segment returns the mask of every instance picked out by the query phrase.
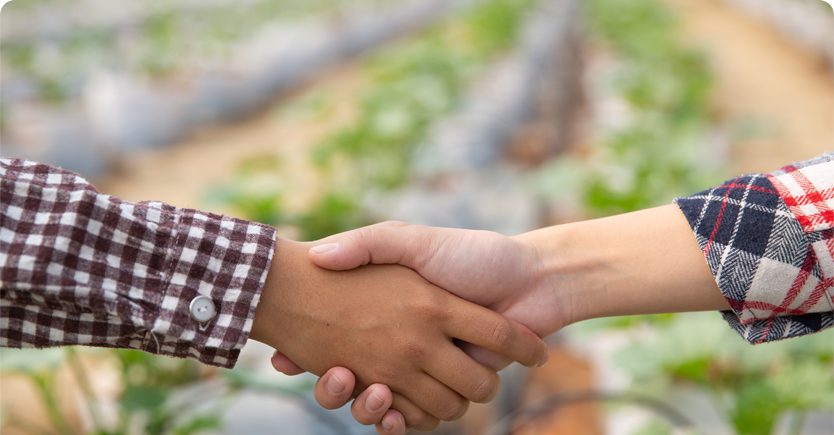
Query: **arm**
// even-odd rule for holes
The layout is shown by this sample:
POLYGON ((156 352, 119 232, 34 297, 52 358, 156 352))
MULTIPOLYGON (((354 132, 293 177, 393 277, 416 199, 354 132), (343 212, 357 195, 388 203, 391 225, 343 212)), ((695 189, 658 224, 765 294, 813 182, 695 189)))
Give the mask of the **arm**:
POLYGON ((305 245, 285 240, 276 246, 274 229, 258 224, 153 202, 131 203, 100 193, 79 175, 29 161, 1 159, 0 170, 0 345, 8 347, 78 345, 131 348, 180 357, 190 357, 212 364, 231 368, 251 331, 252 338, 283 349, 308 370, 320 373, 332 365, 345 365, 354 370, 362 387, 381 381, 396 388, 393 401, 382 398, 381 409, 392 405, 404 414, 409 425, 428 429, 437 423, 435 416, 454 418, 464 410, 469 400, 487 401, 498 386, 495 373, 466 357, 451 341, 456 338, 479 344, 527 364, 537 364, 544 355, 544 344, 527 329, 477 305, 466 302, 432 286, 407 269, 393 266, 373 267, 348 273, 327 272, 310 265, 305 245))
MULTIPOLYGON (((490 306, 512 318, 523 321, 536 332, 544 335, 572 322, 603 316, 721 309, 726 320, 745 338, 755 343, 809 333, 834 325, 834 179, 834 153, 810 161, 792 165, 773 173, 739 177, 710 190, 677 200, 677 207, 671 205, 613 217, 552 227, 509 238, 486 232, 421 227, 397 223, 385 223, 337 235, 310 252, 311 260, 322 267, 341 270, 369 263, 398 263, 410 266, 427 279, 470 300, 490 306)), ((278 353, 275 366, 294 372, 293 363, 278 353)), ((337 401, 337 397, 317 393, 319 401, 337 401)))
POLYGON ((773 173, 742 176, 716 187, 677 201, 688 221, 714 278, 731 309, 723 312, 725 320, 745 339, 754 344, 812 333, 834 325, 834 152, 817 158, 787 166, 773 173))
MULTIPOLYGON (((720 294, 682 213, 672 205, 613 217, 545 228, 510 238, 487 232, 431 228, 395 223, 380 224, 337 237, 339 247, 325 243, 322 249, 310 251, 311 259, 318 264, 340 269, 353 267, 358 263, 403 262, 445 288, 475 302, 482 303, 524 323, 540 335, 545 336, 571 323, 595 317, 666 312, 727 309, 728 304, 720 294), (421 247, 426 251, 433 251, 433 260, 412 254, 421 252, 421 247), (470 282, 457 281, 462 277, 470 282)), ((368 392, 357 398, 352 409, 355 418, 364 423, 382 422, 377 431, 384 434, 404 434, 404 425, 395 411, 375 412, 364 406, 368 392)), ((316 384, 316 399, 327 409, 339 408, 350 399, 350 395, 330 388, 334 377, 348 383, 354 382, 351 371, 336 366, 316 384)), ((470 347, 467 351, 491 367, 498 368, 506 364, 506 360, 470 347)), ((272 359, 276 369, 292 375, 301 372, 290 359, 279 353, 272 359)), ((386 398, 391 396, 385 385, 374 385, 374 393, 386 398)))
POLYGON ((333 236, 309 252, 312 261, 323 268, 342 270, 369 263, 398 263, 411 267, 428 280, 464 298, 493 308, 512 318, 520 319, 542 336, 573 322, 601 316, 722 309, 736 330, 756 342, 782 338, 778 335, 761 335, 774 322, 791 322, 786 337, 811 332, 833 325, 834 253, 834 152, 809 161, 791 165, 773 173, 742 176, 714 188, 677 200, 677 204, 605 218, 556 226, 510 237, 483 231, 434 228, 397 223, 384 223, 333 236))
POLYGON ((430 281, 466 299, 483 305, 523 322, 539 335, 546 336, 569 324, 595 317, 636 314, 724 309, 729 307, 717 288, 684 216, 676 206, 670 205, 611 217, 550 227, 510 237, 484 231, 424 227, 393 222, 376 225, 321 241, 326 245, 311 250, 310 257, 315 264, 334 269, 348 269, 359 264, 398 262, 413 268, 430 281), (337 239, 338 246, 330 246, 337 239))
MULTIPOLYGON (((592 318, 626 315, 729 309, 729 305, 719 291, 699 248, 684 217, 675 205, 670 205, 611 217, 551 227, 526 233, 515 238, 536 252, 537 261, 531 271, 535 278, 535 285, 554 295, 556 305, 561 306, 565 325, 592 318)), ((546 330, 540 332, 547 334, 555 331, 546 330)))
POLYGON ((497 391, 498 377, 495 371, 481 365, 470 358, 452 342, 457 339, 483 346, 527 365, 539 364, 545 356, 545 345, 528 329, 485 308, 458 298, 428 283, 413 271, 399 266, 370 266, 347 272, 326 271, 311 264, 307 257, 308 244, 280 239, 275 260, 267 281, 252 331, 252 338, 278 348, 305 369, 320 375, 333 366, 351 367, 360 390, 374 383, 383 383, 393 390, 392 406, 404 414, 406 423, 421 430, 429 430, 437 424, 435 416, 445 420, 458 418, 465 411, 469 401, 485 402, 497 391))
MULTIPOLYGON (((425 227, 395 223, 378 224, 324 241, 323 249, 311 250, 310 257, 315 263, 332 268, 348 269, 358 264, 396 262, 407 264, 429 280, 467 299, 483 304, 525 324, 543 337, 571 323, 595 317, 662 312, 727 309, 727 303, 718 290, 684 217, 675 205, 613 217, 545 228, 511 238, 488 232, 425 227), (429 259, 420 252, 431 252, 429 259)), ((349 370, 336 366, 316 384, 316 398, 325 408, 340 407, 350 399, 350 395, 332 391, 328 386, 336 376, 344 382, 354 382, 349 370)), ((405 430, 394 411, 384 414, 364 408, 364 396, 354 403, 353 414, 361 423, 380 422, 387 424, 379 433, 400 434, 405 430)), ((467 352, 492 368, 502 368, 508 361, 481 349, 466 347, 467 352)), ((300 371, 289 358, 279 353, 272 359, 276 369, 292 375, 300 371)), ((382 385, 377 385, 375 393, 388 397, 392 394, 382 385)))
POLYGON ((1 159, 0 168, 0 345, 10 347, 42 347, 77 344, 139 349, 158 354, 195 358, 208 364, 232 368, 248 335, 273 253, 275 231, 271 227, 194 210, 182 209, 157 202, 131 203, 100 193, 77 174, 45 165, 19 160, 1 159))

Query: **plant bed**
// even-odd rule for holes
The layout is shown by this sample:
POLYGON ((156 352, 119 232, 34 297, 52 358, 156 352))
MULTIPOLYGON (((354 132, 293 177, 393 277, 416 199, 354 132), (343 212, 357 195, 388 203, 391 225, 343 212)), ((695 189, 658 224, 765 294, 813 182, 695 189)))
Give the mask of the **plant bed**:
MULTIPOLYGON (((264 18, 243 14, 243 23, 259 18, 251 25, 258 29, 228 35, 222 30, 217 38, 224 38, 220 48, 205 40, 201 32, 213 29, 206 22, 232 20, 236 17, 226 9, 211 9, 212 15, 202 21, 196 18, 191 21, 170 11, 154 14, 147 18, 145 37, 129 39, 126 47, 118 46, 119 38, 83 34, 61 46, 54 42, 3 44, 4 68, 0 106, 3 122, 0 131, 4 144, 21 156, 52 162, 48 144, 20 142, 30 136, 18 133, 19 125, 8 121, 21 117, 15 113, 25 105, 45 108, 51 118, 84 114, 89 131, 79 132, 79 140, 93 140, 97 147, 116 155, 126 151, 166 145, 198 125, 246 116, 273 100, 276 96, 298 87, 321 71, 399 35, 417 30, 463 4, 459 1, 404 1, 392 6, 369 0, 357 0, 343 4, 322 0, 306 6, 310 13, 320 10, 324 4, 339 7, 327 15, 297 17, 293 20, 267 24, 264 18), (107 50, 127 53, 126 60, 146 63, 139 65, 117 65, 108 69, 107 50), (203 44, 196 47, 188 42, 197 39, 203 44), (38 104, 23 104, 34 99, 38 104), (45 154, 35 152, 39 147, 45 154)), ((85 167, 68 165, 72 170, 85 167)))

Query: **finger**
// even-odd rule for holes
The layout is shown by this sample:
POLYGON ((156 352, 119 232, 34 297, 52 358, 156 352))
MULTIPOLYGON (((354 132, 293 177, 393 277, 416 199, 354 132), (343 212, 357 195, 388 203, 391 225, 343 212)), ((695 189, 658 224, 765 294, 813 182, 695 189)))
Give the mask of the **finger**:
POLYGON ((379 435, 404 435, 406 431, 405 419, 401 413, 394 409, 389 409, 383 417, 381 423, 376 425, 376 430, 379 435))
POLYGON ((468 400, 480 403, 484 403, 490 401, 498 390, 499 378, 496 372, 485 367, 475 361, 459 348, 449 343, 448 349, 441 358, 427 358, 424 369, 426 373, 447 386, 468 400))
POLYGON ((501 355, 470 343, 459 341, 461 342, 456 343, 468 356, 480 364, 496 372, 501 370, 511 363, 512 361, 501 355))
POLYGON ((492 351, 528 366, 542 365, 546 360, 547 353, 545 343, 531 331, 519 323, 502 316, 488 309, 472 303, 454 304, 454 311, 447 319, 447 333, 451 336, 492 351))
POLYGON ((439 420, 425 411, 405 397, 395 392, 393 396, 392 408, 400 412, 404 419, 406 426, 421 431, 429 431, 434 429, 439 425, 439 420))
POLYGON ((393 396, 390 390, 386 385, 380 384, 373 384, 367 388, 356 398, 351 406, 351 412, 355 420, 362 424, 368 425, 380 423, 383 417, 390 407, 393 400, 393 396))
POLYGON ((442 383, 427 374, 413 376, 408 380, 407 387, 398 389, 401 393, 424 411, 441 420, 446 421, 456 420, 462 416, 468 409, 469 401, 442 383))
POLYGON ((314 390, 314 395, 317 402, 325 409, 336 409, 342 407, 351 399, 355 384, 355 375, 349 370, 342 367, 335 367, 328 370, 316 383, 314 390))
POLYGON ((415 230, 419 227, 398 222, 384 222, 382 223, 345 232, 323 239, 310 249, 308 254, 311 261, 319 267, 332 270, 347 270, 371 263, 376 264, 401 264, 408 267, 417 267, 413 262, 415 247, 425 237, 419 237, 415 230))
POLYGON ((287 357, 279 351, 275 351, 271 359, 271 363, 275 370, 290 376, 294 376, 306 372, 306 371, 299 367, 287 357))

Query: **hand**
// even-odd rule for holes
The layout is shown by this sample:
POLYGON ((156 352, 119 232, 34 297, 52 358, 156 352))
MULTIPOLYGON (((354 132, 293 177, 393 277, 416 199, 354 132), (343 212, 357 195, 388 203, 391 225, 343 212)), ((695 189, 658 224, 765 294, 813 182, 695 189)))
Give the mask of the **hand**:
MULTIPOLYGON (((414 270, 430 282, 460 297, 494 310, 522 323, 541 336, 548 335, 573 321, 572 305, 565 296, 567 292, 559 293, 553 291, 559 284, 552 275, 544 273, 545 266, 533 243, 527 243, 525 235, 510 237, 487 231, 430 227, 394 222, 386 222, 332 236, 315 243, 309 253, 310 261, 323 268, 333 270, 348 270, 367 264, 399 264, 414 270)), ((497 369, 503 367, 508 362, 486 352, 474 351, 485 362, 497 369)))
MULTIPOLYGON (((461 297, 504 313, 508 317, 521 321, 538 334, 546 335, 571 322, 569 307, 560 301, 549 289, 553 284, 542 278, 537 271, 542 268, 536 251, 520 239, 508 237, 492 232, 428 227, 389 222, 359 229, 327 238, 318 242, 309 254, 311 261, 322 267, 335 270, 352 269, 365 264, 397 263, 412 268, 429 281, 461 297)), ((366 391, 353 402, 352 411, 355 418, 365 424, 383 421, 388 427, 377 426, 379 433, 402 434, 405 429, 400 416, 394 411, 371 412, 365 406, 366 391)), ((329 409, 340 407, 350 399, 350 395, 332 393, 324 386, 334 378, 330 372, 317 383, 316 397, 321 405, 329 409)), ((467 347, 467 351, 479 360, 496 369, 505 366, 506 360, 483 350, 467 347)), ((272 363, 277 370, 293 375, 303 371, 277 351, 272 363)), ((333 368, 335 377, 349 383, 352 379, 350 371, 340 368, 333 368)), ((373 393, 387 398, 391 394, 384 385, 376 385, 373 393)))
MULTIPOLYGON (((369 387, 353 400, 351 408, 351 413, 358 422, 365 425, 376 424, 377 432, 381 435, 405 435, 406 425, 403 416, 396 409, 389 409, 392 402, 392 394, 388 386, 381 384, 374 384, 369 387)), ((354 393, 355 377, 351 371, 342 367, 334 367, 318 380, 315 387, 315 396, 320 405, 326 409, 336 409, 341 407, 349 401, 354 393)), ((277 352, 272 362, 276 370, 287 373, 282 365, 289 360, 283 355, 277 352)), ((301 368, 290 369, 289 374, 299 374, 304 372, 301 368)))
POLYGON ((467 407, 467 399, 479 402, 489 400, 497 388, 498 374, 467 357, 451 340, 458 339, 487 348, 528 365, 539 364, 545 355, 544 344, 527 329, 489 310, 458 298, 430 284, 408 269, 395 266, 371 266, 348 272, 330 272, 316 267, 307 260, 308 245, 282 240, 277 245, 276 256, 257 310, 251 334, 252 338, 278 348, 301 368, 322 375, 329 367, 344 366, 354 370, 359 391, 375 383, 387 384, 393 391, 391 405, 403 414, 407 424, 424 430, 434 428, 438 418, 446 420, 459 417, 467 407))
MULTIPOLYGON (((315 264, 339 270, 367 263, 398 263, 411 267, 428 280, 470 300, 484 304, 524 323, 540 335, 546 335, 565 325, 586 319, 611 316, 730 309, 728 301, 721 293, 687 221, 676 205, 668 205, 605 218, 549 227, 509 238, 494 233, 431 228, 395 223, 380 224, 335 236, 326 240, 326 245, 309 254, 315 264)), ((293 367, 293 363, 278 353, 272 360, 278 361, 276 367, 293 367)), ((487 361, 477 349, 468 349, 482 361, 487 361)))

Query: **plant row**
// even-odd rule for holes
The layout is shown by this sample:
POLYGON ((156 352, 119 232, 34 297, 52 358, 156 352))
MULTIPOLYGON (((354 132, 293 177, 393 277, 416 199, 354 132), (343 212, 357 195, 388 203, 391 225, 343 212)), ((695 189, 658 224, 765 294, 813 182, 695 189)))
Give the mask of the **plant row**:
MULTIPOLYGON (((129 150, 166 145, 194 127, 206 123, 242 117, 261 107, 285 91, 295 88, 326 68, 401 34, 418 29, 443 16, 463 1, 409 0, 372 10, 360 1, 344 5, 338 20, 325 16, 312 17, 308 20, 264 26, 234 50, 221 65, 205 65, 178 79, 155 80, 149 77, 104 69, 85 83, 81 97, 57 108, 21 102, 2 106, 3 141, 10 151, 31 159, 45 160, 92 175, 104 169, 107 155, 129 150)), ((175 33, 166 30, 161 33, 168 42, 179 39, 175 33)))
POLYGON ((113 70, 128 74, 161 78, 184 73, 209 66, 215 67, 224 63, 264 26, 285 25, 319 15, 335 16, 359 5, 371 7, 382 2, 378 0, 355 0, 344 2, 329 0, 251 0, 237 3, 224 0, 198 3, 183 1, 166 4, 155 2, 72 2, 68 5, 49 5, 47 10, 27 8, 27 2, 16 2, 4 8, 4 14, 12 14, 5 20, 11 25, 25 22, 30 25, 4 31, 2 49, 4 105, 20 99, 32 99, 48 102, 60 102, 80 95, 89 80, 94 79, 97 71, 104 69, 113 70), (22 30, 31 33, 30 37, 16 37, 22 30), (37 19, 45 15, 53 19, 37 19), (90 16, 97 20, 83 19, 90 16))
MULTIPOLYGON (((713 79, 705 57, 682 40, 678 30, 679 22, 669 8, 656 0, 593 0, 586 2, 586 22, 592 32, 591 46, 598 60, 596 70, 589 73, 589 95, 596 110, 587 157, 558 160, 540 172, 546 192, 556 196, 561 191, 573 191, 587 214, 600 215, 626 212, 670 202, 675 196, 688 195, 720 182, 724 175, 724 146, 715 142, 717 123, 709 110, 713 79)), ((777 420, 793 412, 800 428, 804 413, 814 410, 830 411, 834 405, 834 379, 832 375, 831 332, 764 346, 751 347, 715 314, 640 316, 599 321, 595 327, 620 329, 633 338, 613 358, 632 376, 634 391, 667 400, 678 387, 697 387, 706 394, 727 427, 740 434, 765 434, 774 432, 777 420)), ((651 424, 644 433, 675 433, 668 424, 651 424)), ((693 415, 696 429, 704 416, 693 415)))
POLYGON ((243 167, 236 182, 213 194, 214 198, 232 205, 248 217, 275 225, 286 225, 298 228, 300 238, 315 239, 364 224, 375 219, 364 205, 370 196, 402 187, 410 178, 415 150, 426 141, 430 128, 463 105, 462 97, 468 89, 467 85, 482 74, 499 56, 507 52, 517 41, 527 12, 535 2, 528 0, 484 0, 415 38, 393 45, 373 54, 362 67, 372 85, 362 91, 356 106, 357 117, 348 125, 331 132, 310 147, 310 156, 317 180, 316 195, 300 210, 290 210, 285 206, 290 188, 263 189, 263 183, 251 183, 266 172, 280 176, 280 165, 254 168, 250 165, 243 167))

